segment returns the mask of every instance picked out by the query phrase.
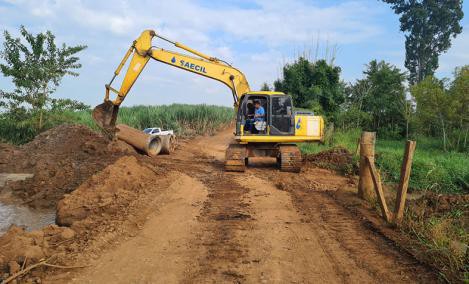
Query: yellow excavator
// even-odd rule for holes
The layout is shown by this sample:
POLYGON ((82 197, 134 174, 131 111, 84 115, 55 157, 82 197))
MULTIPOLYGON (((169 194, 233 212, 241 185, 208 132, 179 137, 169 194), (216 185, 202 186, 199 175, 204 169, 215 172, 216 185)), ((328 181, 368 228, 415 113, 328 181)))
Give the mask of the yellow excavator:
POLYGON ((315 116, 312 112, 294 111, 291 97, 281 92, 261 91, 251 91, 247 79, 243 73, 223 60, 203 54, 182 44, 168 39, 151 30, 145 30, 132 44, 114 73, 110 83, 105 85, 106 91, 104 102, 95 108, 92 115, 97 124, 111 134, 114 130, 119 107, 142 71, 150 59, 187 71, 219 81, 230 88, 233 96, 236 119, 236 128, 234 134, 234 141, 226 149, 225 170, 243 172, 251 157, 275 157, 281 171, 297 172, 301 170, 302 158, 296 143, 301 142, 318 142, 323 140, 324 132, 324 122, 322 116, 315 116), (152 40, 156 37, 194 55, 193 56, 152 46, 152 40), (119 90, 112 87, 113 81, 119 74, 130 56, 133 56, 119 90), (113 101, 110 97, 110 92, 117 94, 113 101))

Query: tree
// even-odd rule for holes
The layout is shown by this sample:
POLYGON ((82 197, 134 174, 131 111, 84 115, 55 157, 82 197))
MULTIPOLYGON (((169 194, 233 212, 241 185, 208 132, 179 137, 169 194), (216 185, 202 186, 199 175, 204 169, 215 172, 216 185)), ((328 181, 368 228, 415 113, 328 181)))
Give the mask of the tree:
POLYGON ((367 129, 395 134, 403 134, 406 123, 405 110, 403 103, 407 103, 405 93, 405 87, 404 85, 406 74, 396 67, 383 61, 372 60, 366 67, 364 72, 365 77, 354 84, 347 88, 347 99, 350 105, 349 110, 353 110, 355 118, 362 122, 361 126, 367 129), (360 112, 368 113, 368 115, 360 114, 360 112))
POLYGON ((456 69, 454 73, 454 79, 450 86, 448 91, 450 99, 453 101, 452 108, 453 106, 454 121, 453 121, 455 129, 457 129, 457 135, 455 148, 466 151, 468 146, 469 122, 469 64, 464 66, 456 69))
POLYGON ((340 79, 341 68, 329 64, 324 60, 319 60, 315 62, 311 62, 303 57, 299 57, 296 61, 283 67, 283 78, 275 81, 274 86, 275 91, 280 91, 291 95, 297 107, 313 109, 314 111, 325 114, 330 117, 334 117, 340 110, 340 106, 344 101, 344 85, 340 79))
POLYGON ((363 103, 365 98, 369 96, 372 87, 369 80, 361 79, 354 84, 350 84, 346 89, 346 94, 347 94, 345 107, 345 111, 343 116, 344 124, 346 120, 350 124, 355 124, 354 127, 358 128, 364 125, 369 125, 372 119, 367 113, 363 111, 363 103), (366 122, 364 121, 366 118, 366 122))
POLYGON ((462 4, 463 0, 381 0, 390 4, 395 13, 401 15, 400 20, 400 30, 405 33, 406 41, 405 40, 406 55, 405 66, 410 71, 409 80, 412 85, 419 82, 429 75, 433 75, 438 66, 438 56, 450 48, 451 44, 450 37, 454 38, 463 31, 460 22, 463 17, 462 4))
POLYGON ((411 92, 416 101, 417 106, 416 109, 416 114, 421 131, 422 130, 428 135, 434 135, 436 131, 440 131, 443 139, 443 147, 446 152, 447 146, 447 131, 451 110, 450 101, 446 94, 443 82, 432 76, 428 76, 419 83, 411 87, 411 92))
POLYGON ((265 81, 262 85, 260 90, 263 91, 271 91, 271 88, 265 81))
POLYGON ((11 92, 0 91, 4 101, 3 104, 12 113, 21 114, 30 114, 30 117, 38 117, 38 128, 42 130, 44 123, 44 112, 47 107, 54 106, 74 106, 80 109, 84 107, 84 105, 72 100, 52 100, 50 96, 60 84, 62 79, 65 75, 78 76, 78 74, 75 70, 81 68, 78 57, 73 55, 85 49, 84 45, 69 47, 64 44, 59 48, 55 42, 55 36, 49 31, 35 35, 28 32, 23 25, 20 29, 21 38, 14 38, 8 31, 4 31, 4 37, 3 50, 0 51, 0 58, 4 60, 4 63, 0 63, 0 70, 5 77, 11 77, 16 89, 11 92))
POLYGON ((440 80, 433 76, 429 76, 411 88, 411 92, 415 99, 416 103, 416 121, 421 133, 431 136, 441 136, 444 151, 449 150, 468 151, 469 114, 469 76, 469 65, 455 69, 453 81, 448 83, 448 79, 440 80))

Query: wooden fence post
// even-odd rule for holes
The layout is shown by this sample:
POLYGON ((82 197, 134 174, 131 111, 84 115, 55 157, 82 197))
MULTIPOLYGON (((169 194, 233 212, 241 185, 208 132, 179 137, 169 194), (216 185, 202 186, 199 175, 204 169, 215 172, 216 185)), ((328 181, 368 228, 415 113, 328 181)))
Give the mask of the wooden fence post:
POLYGON ((388 223, 390 222, 392 218, 390 213, 388 209, 383 190, 380 177, 378 171, 377 171, 373 161, 368 157, 365 157, 366 161, 368 165, 368 169, 371 175, 374 186, 374 189, 376 193, 383 217, 388 223))
POLYGON ((369 170, 366 158, 368 157, 373 165, 374 164, 375 144, 375 132, 362 132, 361 136, 360 145, 360 158, 359 173, 358 196, 361 198, 372 202, 375 198, 373 181, 369 170))
POLYGON ((400 181, 399 186, 397 192, 396 201, 394 210, 395 216, 394 223, 398 224, 402 221, 406 199, 408 187, 409 180, 411 171, 411 167, 414 153, 416 145, 416 141, 407 141, 404 155, 401 170, 400 181))

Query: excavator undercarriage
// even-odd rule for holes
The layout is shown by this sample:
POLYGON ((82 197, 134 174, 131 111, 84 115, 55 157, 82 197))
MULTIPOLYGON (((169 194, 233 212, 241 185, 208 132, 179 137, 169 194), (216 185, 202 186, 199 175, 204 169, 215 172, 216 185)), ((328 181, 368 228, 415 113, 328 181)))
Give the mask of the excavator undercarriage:
POLYGON ((281 171, 290 172, 300 172, 302 164, 302 159, 300 149, 294 144, 279 144, 265 143, 243 144, 231 143, 226 150, 225 163, 225 171, 244 172, 249 162, 249 158, 256 157, 269 157, 276 158, 279 167, 281 171))

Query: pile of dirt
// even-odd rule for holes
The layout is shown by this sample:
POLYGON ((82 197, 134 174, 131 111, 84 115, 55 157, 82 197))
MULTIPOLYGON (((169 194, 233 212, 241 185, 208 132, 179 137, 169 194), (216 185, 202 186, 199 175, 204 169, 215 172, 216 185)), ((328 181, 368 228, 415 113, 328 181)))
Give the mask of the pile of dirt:
MULTIPOLYGON (((13 225, 0 239, 0 266, 0 270, 7 275, 1 276, 4 278, 17 272, 23 267, 26 267, 32 264, 38 263, 42 259, 63 254, 63 248, 58 246, 62 243, 68 242, 74 238, 76 234, 72 229, 64 227, 59 227, 55 225, 50 225, 42 229, 31 232, 26 231, 22 228, 13 225)), ((34 273, 30 276, 34 279, 34 273)))
POLYGON ((469 214, 469 209, 467 205, 469 204, 469 194, 458 195, 454 194, 439 194, 432 192, 427 192, 426 194, 419 198, 411 202, 409 202, 409 206, 414 213, 419 216, 431 216, 437 214, 441 215, 456 210, 462 210, 469 214))
POLYGON ((10 144, 4 143, 0 143, 0 172, 17 172, 17 169, 22 167, 19 165, 20 164, 15 162, 15 158, 19 156, 21 152, 18 147, 15 146, 10 144))
MULTIPOLYGON (((153 160, 145 156, 127 155, 120 158, 83 182, 79 187, 59 201, 57 207, 57 225, 51 225, 39 230, 28 232, 21 228, 13 225, 4 235, 0 236, 0 279, 5 279, 16 272, 26 260, 28 264, 34 264, 44 258, 51 258, 51 263, 62 265, 78 265, 88 258, 94 258, 100 251, 102 247, 115 240, 121 241, 130 232, 135 233, 135 225, 142 222, 148 212, 142 212, 142 207, 148 206, 145 202, 152 202, 150 196, 159 190, 159 186, 166 187, 167 183, 165 178, 166 170, 152 163, 153 160)), ((39 279, 44 276, 45 270, 35 269, 33 273, 26 276, 34 280, 39 279)))
POLYGON ((132 200, 136 200, 138 195, 147 188, 157 186, 157 182, 155 179, 155 170, 145 163, 139 162, 136 157, 130 156, 126 156, 117 160, 114 164, 110 165, 103 170, 86 181, 70 194, 68 194, 58 203, 57 210, 57 224, 65 226, 72 226, 76 221, 80 221, 86 219, 91 216, 99 216, 101 219, 104 215, 109 216, 123 213, 126 209, 132 200))
POLYGON ((134 152, 132 147, 121 145, 126 143, 118 141, 110 141, 100 134, 85 126, 79 125, 62 125, 46 131, 37 136, 33 141, 20 147, 0 146, 1 161, 0 172, 33 173, 33 178, 22 181, 8 183, 5 188, 11 191, 13 195, 20 198, 27 204, 33 207, 42 207, 53 208, 63 195, 72 191, 88 178, 122 156, 134 152))
POLYGON ((346 174, 355 174, 358 168, 353 162, 353 155, 346 149, 342 147, 336 147, 314 154, 308 154, 304 156, 304 160, 306 165, 314 166, 319 167, 336 170, 346 174))

